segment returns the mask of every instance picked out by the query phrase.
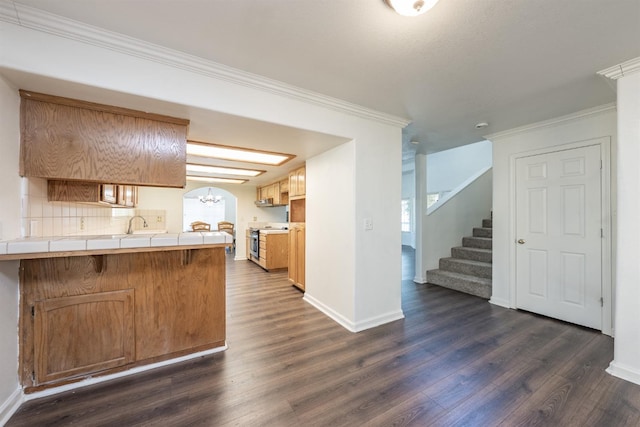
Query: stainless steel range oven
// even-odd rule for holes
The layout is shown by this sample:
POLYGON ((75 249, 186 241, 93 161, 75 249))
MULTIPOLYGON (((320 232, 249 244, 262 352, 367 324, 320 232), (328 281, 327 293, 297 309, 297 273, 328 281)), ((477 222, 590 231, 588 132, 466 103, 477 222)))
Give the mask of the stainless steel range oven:
POLYGON ((256 259, 259 259, 259 229, 250 229, 250 255, 256 259))

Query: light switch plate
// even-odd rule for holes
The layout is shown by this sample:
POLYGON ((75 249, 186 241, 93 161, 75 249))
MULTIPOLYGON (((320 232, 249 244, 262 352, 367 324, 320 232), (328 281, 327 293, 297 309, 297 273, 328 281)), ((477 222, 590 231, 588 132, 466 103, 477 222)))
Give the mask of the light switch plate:
POLYGON ((368 231, 373 230, 373 222, 372 218, 365 218, 363 223, 364 227, 364 230, 368 231))

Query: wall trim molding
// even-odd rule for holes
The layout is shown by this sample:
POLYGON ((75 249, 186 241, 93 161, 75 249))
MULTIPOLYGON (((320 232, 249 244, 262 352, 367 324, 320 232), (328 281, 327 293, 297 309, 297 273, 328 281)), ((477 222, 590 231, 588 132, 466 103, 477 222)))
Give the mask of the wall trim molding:
POLYGON ((503 307, 509 309, 514 308, 513 306, 512 308, 509 301, 504 299, 491 297, 489 300, 489 304, 490 303, 497 306, 503 307))
POLYGON ((609 79, 616 80, 627 75, 637 72, 640 72, 640 57, 632 59, 597 72, 597 74, 609 79))
POLYGON ((313 297, 307 293, 305 293, 303 299, 305 301, 317 309, 336 322, 346 329, 351 332, 357 332, 356 324, 331 308, 325 304, 313 297))
POLYGON ((412 122, 408 119, 377 111, 355 104, 291 85, 272 79, 217 63, 197 56, 188 54, 66 18, 8 0, 0 0, 0 21, 5 21, 26 28, 46 33, 143 59, 206 76, 215 79, 318 105, 332 110, 402 128, 412 122))
POLYGON ((636 384, 640 385, 640 372, 630 367, 617 363, 614 359, 606 370, 607 373, 614 376, 636 384))
POLYGON ((23 393, 21 388, 17 388, 0 406, 0 425, 4 426, 13 415, 19 408, 21 404, 25 401, 23 393))
POLYGON ((402 310, 391 312, 369 318, 362 321, 356 322, 356 332, 358 332, 373 328, 384 324, 399 320, 404 319, 404 314, 402 310))
POLYGON ((412 279, 414 283, 421 284, 426 284, 427 282, 427 280, 426 275, 421 276, 417 275, 412 279))
POLYGON ((513 136, 518 134, 527 133, 533 130, 561 125, 587 117, 609 112, 612 111, 616 111, 616 103, 608 103, 603 105, 588 109, 583 110, 570 114, 544 121, 538 122, 509 130, 484 136, 488 140, 499 143, 501 139, 513 136))
POLYGON ((362 331, 394 321, 404 319, 404 314, 402 310, 387 313, 357 322, 353 322, 318 300, 307 293, 305 293, 303 300, 307 302, 349 331, 354 333, 362 331))

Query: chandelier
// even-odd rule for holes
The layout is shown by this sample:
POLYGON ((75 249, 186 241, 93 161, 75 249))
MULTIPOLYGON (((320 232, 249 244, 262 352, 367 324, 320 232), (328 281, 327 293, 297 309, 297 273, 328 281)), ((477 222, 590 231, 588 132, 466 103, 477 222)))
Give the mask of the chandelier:
POLYGON ((198 196, 199 201, 207 206, 212 206, 216 203, 220 202, 222 200, 222 196, 218 195, 214 196, 213 195, 210 187, 208 190, 208 194, 205 196, 198 196))

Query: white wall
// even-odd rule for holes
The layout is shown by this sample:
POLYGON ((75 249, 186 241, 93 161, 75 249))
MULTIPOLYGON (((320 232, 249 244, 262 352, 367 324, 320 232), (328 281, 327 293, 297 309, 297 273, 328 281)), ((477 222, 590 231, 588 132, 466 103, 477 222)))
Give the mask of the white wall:
MULTIPOLYGON (((20 219, 21 213, 20 178, 18 174, 19 146, 19 105, 20 99, 14 88, 9 87, 8 83, 0 77, 0 164, 0 220, 0 240, 20 237, 20 219)), ((17 261, 0 261, 0 423, 2 425, 21 401, 21 391, 18 380, 18 313, 19 291, 18 271, 19 265, 17 261)))
POLYGON ((427 155, 427 193, 437 193, 451 190, 457 187, 473 175, 479 171, 492 166, 492 145, 491 141, 486 140, 475 143, 427 155))
POLYGON ((356 198, 354 181, 355 142, 351 141, 313 158, 307 161, 306 168, 307 179, 306 183, 306 267, 305 300, 329 315, 349 330, 355 330, 355 290, 344 285, 345 282, 355 282, 356 236, 355 206, 353 202, 356 198), (325 184, 334 190, 325 191, 325 184))
POLYGON ((441 206, 431 214, 423 216, 424 238, 424 263, 426 270, 437 269, 440 258, 451 257, 451 247, 462 246, 462 237, 471 236, 473 227, 481 227, 483 219, 490 218, 492 203, 492 173, 490 169, 467 186, 455 196, 441 206))
POLYGON ((616 288, 614 359, 607 371, 613 374, 640 385, 640 317, 638 313, 640 302, 640 226, 639 218, 640 204, 640 72, 636 72, 617 79, 618 135, 618 164, 617 179, 620 190, 618 197, 618 227, 620 231, 617 242, 616 288))
MULTIPOLYGON (((515 308, 515 246, 515 220, 513 216, 514 173, 513 166, 516 156, 524 153, 603 137, 611 141, 612 159, 615 159, 616 141, 616 112, 612 104, 580 112, 570 116, 563 117, 494 135, 488 136, 493 142, 493 285, 491 302, 498 305, 515 308)), ((611 184, 609 195, 615 200, 615 183, 611 184)), ((606 232, 615 237, 615 217, 611 229, 606 232)), ((611 324, 611 319, 603 319, 603 325, 611 324)), ((616 171, 615 161, 612 161, 611 170, 616 171)))

